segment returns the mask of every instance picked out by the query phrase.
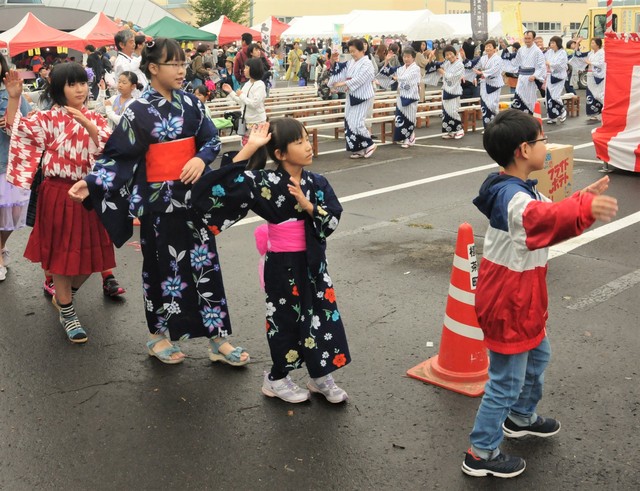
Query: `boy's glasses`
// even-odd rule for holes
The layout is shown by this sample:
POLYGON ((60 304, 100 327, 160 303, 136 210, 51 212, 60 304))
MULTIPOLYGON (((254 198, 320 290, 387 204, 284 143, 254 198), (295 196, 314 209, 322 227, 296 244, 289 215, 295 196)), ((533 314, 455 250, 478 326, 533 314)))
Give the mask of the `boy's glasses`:
POLYGON ((172 67, 176 69, 185 69, 191 64, 187 63, 156 63, 157 65, 162 66, 168 66, 172 67))
POLYGON ((533 140, 525 142, 531 145, 537 142, 545 142, 545 144, 548 140, 548 137, 543 137, 533 140))

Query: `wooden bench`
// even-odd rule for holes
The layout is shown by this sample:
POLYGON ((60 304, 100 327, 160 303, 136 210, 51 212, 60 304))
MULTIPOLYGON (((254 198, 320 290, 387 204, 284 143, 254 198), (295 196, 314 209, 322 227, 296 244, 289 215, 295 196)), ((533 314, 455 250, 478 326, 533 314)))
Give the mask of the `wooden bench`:
POLYGON ((570 94, 564 94, 561 99, 565 105, 566 110, 568 116, 573 117, 578 117, 580 113, 580 98, 578 95, 570 94))

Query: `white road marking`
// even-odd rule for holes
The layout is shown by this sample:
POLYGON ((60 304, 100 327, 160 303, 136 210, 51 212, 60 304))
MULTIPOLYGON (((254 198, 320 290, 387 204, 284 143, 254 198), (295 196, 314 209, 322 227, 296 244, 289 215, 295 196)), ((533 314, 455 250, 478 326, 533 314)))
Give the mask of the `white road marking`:
POLYGON ((603 162, 599 160, 589 159, 574 158, 574 162, 594 163, 597 164, 603 164, 603 162))
POLYGON ((574 146, 574 150, 576 150, 593 146, 593 142, 588 142, 588 143, 577 145, 574 146))
POLYGON ((395 185, 364 192, 340 198, 340 202, 343 203, 400 190, 451 178, 496 168, 499 166, 495 163, 453 172, 439 175, 395 185))
POLYGON ((604 302, 617 295, 640 283, 640 269, 620 277, 592 291, 584 297, 579 298, 576 302, 566 307, 571 310, 583 310, 604 302))
POLYGON ((618 231, 622 229, 640 222, 640 212, 637 212, 584 233, 580 236, 568 240, 550 248, 549 259, 552 259, 568 253, 581 246, 618 231))

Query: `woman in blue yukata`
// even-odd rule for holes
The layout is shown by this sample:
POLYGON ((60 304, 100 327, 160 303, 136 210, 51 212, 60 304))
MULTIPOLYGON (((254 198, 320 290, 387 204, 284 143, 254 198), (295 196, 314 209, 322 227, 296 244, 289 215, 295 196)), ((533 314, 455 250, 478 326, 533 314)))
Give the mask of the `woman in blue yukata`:
POLYGON ((480 77, 481 88, 480 92, 483 121, 485 126, 491 122, 498 113, 499 109, 500 95, 501 89, 504 85, 504 81, 502 75, 502 60, 500 56, 497 52, 497 43, 493 40, 486 40, 484 47, 484 53, 473 71, 480 77))
POLYGON ((464 67, 453 46, 447 45, 443 51, 443 55, 446 61, 440 62, 435 61, 435 51, 431 51, 430 62, 427 66, 427 70, 436 67, 438 73, 442 74, 443 80, 442 105, 442 129, 442 139, 461 139, 464 135, 461 119, 459 114, 460 104, 460 98, 463 92, 461 82, 464 72, 464 67))
POLYGON ((402 56, 405 65, 398 67, 389 66, 390 58, 396 55, 392 53, 386 55, 384 64, 377 77, 381 86, 389 89, 393 83, 397 84, 398 95, 396 100, 395 121, 395 126, 393 138, 394 142, 402 142, 402 148, 408 148, 415 143, 415 128, 418 103, 420 95, 420 85, 422 85, 422 78, 420 67, 415 63, 416 53, 412 47, 403 49, 402 56))
POLYGON ((229 314, 213 232, 208 228, 203 215, 188 205, 192 186, 206 171, 221 149, 218 134, 210 119, 206 117, 203 105, 195 96, 180 90, 186 73, 185 55, 178 43, 173 39, 159 38, 147 43, 142 55, 142 66, 151 80, 150 88, 127 108, 92 172, 69 191, 70 198, 80 202, 89 196, 89 204, 96 210, 115 244, 120 248, 132 235, 132 217, 139 217, 143 264, 142 280, 146 320, 151 335, 147 347, 150 355, 167 364, 175 364, 184 361, 184 355, 174 341, 197 337, 208 337, 210 342, 210 359, 238 366, 249 363, 249 355, 243 348, 231 346, 225 339, 231 332, 229 314))
POLYGON ((342 208, 331 186, 325 177, 305 170, 312 162, 312 150, 307 133, 302 123, 292 118, 281 118, 261 125, 251 134, 247 145, 236 156, 226 155, 221 168, 204 176, 193 189, 193 205, 207 213, 211 226, 225 229, 242 218, 251 210, 269 222, 256 230, 256 244, 264 259, 263 282, 266 295, 266 333, 273 363, 271 370, 264 373, 262 392, 269 397, 276 397, 291 403, 305 402, 310 396, 309 391, 321 394, 331 403, 340 403, 347 400, 347 393, 334 382, 332 373, 348 364, 351 358, 332 280, 327 269, 326 239, 338 226, 342 208), (303 389, 289 377, 289 372, 301 367, 304 362, 311 378, 303 389), (266 170, 267 153, 277 165, 276 170, 266 170))
POLYGON ((586 111, 589 121, 599 121, 603 109, 605 88, 605 80, 606 66, 602 39, 593 37, 590 44, 591 51, 587 53, 581 52, 579 46, 583 38, 578 38, 576 44, 578 48, 574 54, 575 58, 584 62, 587 66, 587 70, 586 111))
POLYGON ((549 42, 549 49, 544 53, 548 72, 546 86, 546 101, 548 117, 547 124, 563 123, 567 117, 567 112, 561 97, 565 88, 565 82, 568 72, 568 57, 566 52, 563 48, 562 38, 558 36, 553 36, 549 42))
POLYGON ((353 59, 346 62, 338 62, 339 52, 332 53, 331 62, 330 77, 328 85, 331 89, 337 92, 347 92, 347 97, 345 105, 345 137, 347 151, 352 152, 350 158, 354 159, 371 157, 377 148, 366 125, 366 120, 374 101, 375 94, 373 84, 376 74, 371 61, 366 55, 364 44, 361 39, 351 39, 348 43, 349 52, 353 59))

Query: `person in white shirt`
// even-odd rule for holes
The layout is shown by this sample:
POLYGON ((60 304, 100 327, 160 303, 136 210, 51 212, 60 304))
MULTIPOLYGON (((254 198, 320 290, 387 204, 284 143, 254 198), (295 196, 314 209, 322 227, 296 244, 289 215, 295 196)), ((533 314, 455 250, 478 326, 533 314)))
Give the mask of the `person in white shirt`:
MULTIPOLYGON (((136 98, 133 94, 141 89, 141 85, 138 81, 137 75, 133 72, 129 71, 125 71, 120 74, 117 83, 118 94, 104 101, 104 112, 107 117, 109 124, 112 129, 118 125, 123 114, 129 106, 136 98)), ((100 95, 105 94, 102 90, 100 95)))
POLYGON ((230 85, 226 83, 222 85, 222 90, 228 94, 228 100, 240 105, 240 110, 242 114, 240 123, 240 127, 246 127, 244 131, 239 129, 239 134, 243 135, 242 142, 243 147, 247 142, 252 129, 259 124, 266 122, 267 118, 265 109, 266 87, 262 79, 264 72, 262 61, 258 58, 250 58, 246 60, 244 68, 244 77, 250 80, 241 88, 234 92, 230 85))
POLYGON ((114 72, 116 79, 119 78, 120 74, 126 71, 132 72, 136 74, 139 83, 143 86, 144 91, 148 84, 148 80, 140 68, 141 60, 141 56, 135 56, 135 51, 136 45, 134 32, 130 30, 121 30, 114 37, 114 42, 118 51, 114 65, 114 72))

